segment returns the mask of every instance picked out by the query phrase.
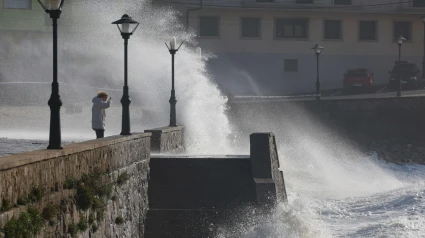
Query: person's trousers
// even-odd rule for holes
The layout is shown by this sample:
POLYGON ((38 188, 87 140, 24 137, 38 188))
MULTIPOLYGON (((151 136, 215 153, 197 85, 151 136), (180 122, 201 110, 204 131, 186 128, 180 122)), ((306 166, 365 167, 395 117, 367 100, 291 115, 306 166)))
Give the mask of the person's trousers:
POLYGON ((102 129, 92 129, 95 130, 96 134, 96 137, 99 138, 104 138, 104 131, 106 130, 102 129))

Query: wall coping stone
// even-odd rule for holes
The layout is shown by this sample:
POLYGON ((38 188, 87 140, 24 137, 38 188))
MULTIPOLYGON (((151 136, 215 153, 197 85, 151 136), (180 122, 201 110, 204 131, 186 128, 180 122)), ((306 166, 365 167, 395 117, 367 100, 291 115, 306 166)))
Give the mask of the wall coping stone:
POLYGON ((165 133, 175 131, 179 131, 183 129, 185 127, 183 126, 176 126, 174 127, 168 126, 164 127, 157 128, 146 130, 144 132, 156 134, 157 133, 165 133))
POLYGON ((250 159, 250 155, 164 155, 152 154, 151 157, 151 159, 250 159))
POLYGON ((423 95, 403 95, 399 97, 395 96, 368 97, 358 98, 354 98, 346 97, 348 98, 341 97, 343 98, 333 97, 322 97, 320 101, 318 101, 314 98, 282 98, 278 99, 274 98, 237 98, 233 101, 229 101, 230 104, 256 103, 273 102, 295 102, 300 103, 304 102, 308 103, 315 102, 327 102, 350 101, 369 101, 367 102, 376 101, 387 101, 398 100, 402 101, 403 100, 416 99, 420 98, 421 99, 425 98, 423 95))
POLYGON ((63 146, 63 150, 46 150, 48 149, 27 152, 0 157, 0 171, 2 171, 42 161, 47 160, 53 159, 58 157, 85 151, 107 146, 113 144, 119 143, 127 141, 146 137, 150 137, 153 135, 150 133, 133 133, 132 135, 124 136, 118 135, 77 143, 67 145, 63 146))

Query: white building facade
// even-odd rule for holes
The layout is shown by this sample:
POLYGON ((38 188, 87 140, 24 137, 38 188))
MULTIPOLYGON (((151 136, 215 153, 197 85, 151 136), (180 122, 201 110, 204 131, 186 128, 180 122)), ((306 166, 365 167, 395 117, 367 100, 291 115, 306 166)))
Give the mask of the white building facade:
POLYGON ((338 88, 342 87, 343 74, 349 68, 368 68, 374 73, 376 83, 383 84, 388 83, 388 72, 398 59, 398 46, 394 39, 401 35, 407 39, 402 45, 401 60, 415 63, 422 69, 424 53, 424 24, 421 19, 425 13, 425 0, 269 0, 181 0, 168 2, 164 0, 158 2, 171 3, 183 13, 183 18, 189 29, 195 32, 203 52, 213 52, 217 57, 209 61, 209 69, 217 82, 225 92, 239 94, 276 95, 314 91, 316 76, 316 58, 311 47, 317 43, 325 48, 320 57, 320 76, 322 89, 338 88))

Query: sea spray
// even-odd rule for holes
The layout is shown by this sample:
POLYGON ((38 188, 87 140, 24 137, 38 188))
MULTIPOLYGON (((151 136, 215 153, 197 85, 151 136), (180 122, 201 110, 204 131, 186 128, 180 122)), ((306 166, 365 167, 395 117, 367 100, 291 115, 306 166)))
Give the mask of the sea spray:
MULTIPOLYGON (((203 154, 222 154, 231 152, 232 146, 229 137, 232 132, 226 113, 226 104, 227 98, 223 96, 216 84, 209 78, 206 68, 208 52, 201 57, 196 51, 195 33, 191 32, 187 33, 178 21, 178 13, 171 9, 154 7, 150 1, 111 1, 66 2, 63 7, 63 16, 58 20, 59 66, 59 76, 60 92, 64 105, 62 109, 62 133, 64 138, 77 134, 72 139, 87 139, 93 137, 90 122, 91 98, 97 93, 96 87, 120 90, 123 84, 124 56, 123 40, 117 28, 111 22, 118 19, 125 13, 141 23, 129 40, 128 46, 129 94, 133 101, 130 106, 132 131, 142 131, 149 128, 167 126, 169 122, 169 101, 171 86, 171 57, 164 44, 173 36, 184 43, 176 55, 175 66, 175 79, 177 103, 177 124, 185 126, 185 140, 188 153, 203 154), (80 114, 64 114, 66 107, 77 106, 84 108, 80 114)), ((39 134, 39 138, 46 139, 48 132, 48 108, 46 104, 49 96, 50 87, 47 83, 42 90, 29 89, 29 92, 46 95, 37 98, 38 107, 25 108, 26 116, 22 112, 6 109, 8 116, 1 125, 8 137, 13 137, 14 131, 23 130, 39 134)), ((31 76, 22 78, 21 64, 27 57, 26 52, 21 51, 13 60, 19 68, 7 70, 4 81, 49 82, 51 66, 51 51, 39 51, 32 52, 30 64, 31 76)), ((119 134, 121 125, 120 91, 108 91, 113 93, 112 107, 106 111, 106 135, 119 134)), ((31 41, 29 47, 35 49, 51 49, 51 37, 39 40, 35 39, 31 41)), ((16 85, 10 88, 15 92, 13 97, 17 97, 24 92, 22 86, 16 85)))

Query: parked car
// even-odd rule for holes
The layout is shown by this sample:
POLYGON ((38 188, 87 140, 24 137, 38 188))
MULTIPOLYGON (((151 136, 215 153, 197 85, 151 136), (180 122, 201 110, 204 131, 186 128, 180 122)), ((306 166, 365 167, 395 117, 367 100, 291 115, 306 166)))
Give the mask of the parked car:
POLYGON ((373 85, 374 83, 374 75, 369 69, 363 68, 359 68, 355 69, 350 69, 344 74, 343 89, 345 93, 350 92, 355 90, 359 91, 368 92, 372 92, 374 89, 373 85))
POLYGON ((400 79, 403 88, 407 87, 410 88, 416 89, 422 86, 423 86, 423 82, 421 80, 421 72, 417 66, 413 63, 399 63, 395 64, 392 70, 388 72, 390 74, 389 81, 389 87, 391 90, 395 90, 398 88, 399 84, 398 80, 400 79))

